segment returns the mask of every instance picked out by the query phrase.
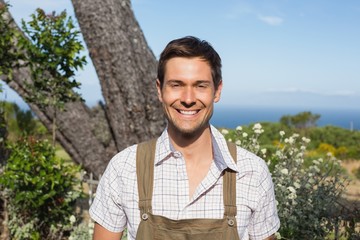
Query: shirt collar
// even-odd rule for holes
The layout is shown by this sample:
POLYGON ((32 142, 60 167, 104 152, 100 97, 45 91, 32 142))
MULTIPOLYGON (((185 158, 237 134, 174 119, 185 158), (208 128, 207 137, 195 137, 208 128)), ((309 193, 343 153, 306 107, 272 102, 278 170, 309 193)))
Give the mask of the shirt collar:
MULTIPOLYGON (((214 161, 219 170, 221 171, 227 168, 229 168, 234 171, 238 172, 237 166, 232 158, 227 145, 226 141, 224 137, 214 126, 210 125, 211 135, 212 137, 214 161)), ((173 146, 171 145, 168 133, 166 128, 161 135, 158 140, 156 148, 155 166, 177 154, 180 154, 176 151, 175 151, 173 146)))

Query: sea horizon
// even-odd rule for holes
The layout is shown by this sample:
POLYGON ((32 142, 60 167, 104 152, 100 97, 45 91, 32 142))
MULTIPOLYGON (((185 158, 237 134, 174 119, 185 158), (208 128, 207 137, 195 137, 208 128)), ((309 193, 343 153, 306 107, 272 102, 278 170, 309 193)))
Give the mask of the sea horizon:
POLYGON ((235 128, 238 126, 248 125, 260 122, 279 122, 281 117, 285 115, 295 115, 301 112, 309 111, 313 114, 320 114, 320 118, 317 122, 316 126, 321 127, 329 125, 351 130, 360 130, 360 109, 348 109, 326 108, 316 107, 312 108, 300 107, 269 107, 271 106, 264 107, 256 106, 252 107, 238 106, 223 106, 219 107, 215 107, 214 113, 210 122, 216 127, 235 128))

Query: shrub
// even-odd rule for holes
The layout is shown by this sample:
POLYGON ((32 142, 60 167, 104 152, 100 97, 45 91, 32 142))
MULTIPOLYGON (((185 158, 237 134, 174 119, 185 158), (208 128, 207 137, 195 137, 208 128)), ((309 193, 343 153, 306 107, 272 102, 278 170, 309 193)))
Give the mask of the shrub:
POLYGON ((281 223, 281 227, 278 234, 285 239, 324 239, 330 232, 334 230, 334 222, 339 219, 335 212, 337 204, 341 194, 345 190, 346 181, 341 175, 341 168, 338 160, 330 153, 326 155, 326 158, 312 159, 307 159, 307 164, 305 163, 307 146, 311 140, 305 137, 301 138, 299 134, 293 134, 287 137, 285 131, 280 131, 279 140, 275 142, 277 146, 272 146, 272 151, 268 151, 266 147, 259 142, 260 136, 264 131, 260 123, 253 124, 252 132, 244 132, 242 127, 238 127, 234 130, 223 129, 222 132, 227 140, 234 142, 238 145, 253 152, 264 159, 268 159, 267 163, 272 174, 277 202, 278 213, 281 223))
POLYGON ((9 213, 9 228, 11 236, 15 239, 61 239, 62 236, 67 235, 70 227, 71 227, 70 216, 74 214, 76 199, 82 195, 80 182, 75 175, 80 170, 79 167, 64 163, 62 159, 57 158, 53 147, 45 140, 40 141, 33 138, 23 138, 9 146, 11 153, 2 175, 0 175, 0 182, 5 190, 9 205, 8 209, 9 213))

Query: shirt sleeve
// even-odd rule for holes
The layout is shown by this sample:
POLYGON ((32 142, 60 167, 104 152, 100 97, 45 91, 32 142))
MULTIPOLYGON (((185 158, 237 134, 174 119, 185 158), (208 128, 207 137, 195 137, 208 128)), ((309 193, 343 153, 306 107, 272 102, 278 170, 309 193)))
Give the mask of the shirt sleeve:
POLYGON ((265 162, 261 159, 261 168, 262 170, 258 176, 258 203, 256 208, 251 219, 249 226, 249 235, 250 239, 262 240, 270 236, 275 233, 279 229, 280 225, 280 221, 278 217, 275 197, 274 188, 272 180, 271 175, 265 162))
POLYGON ((110 161, 103 175, 100 180, 96 193, 95 198, 90 208, 89 213, 92 219, 99 224, 108 230, 112 232, 122 232, 125 227, 127 222, 125 213, 121 204, 121 198, 120 200, 122 185, 120 179, 118 176, 115 166, 119 164, 114 163, 118 155, 110 161))

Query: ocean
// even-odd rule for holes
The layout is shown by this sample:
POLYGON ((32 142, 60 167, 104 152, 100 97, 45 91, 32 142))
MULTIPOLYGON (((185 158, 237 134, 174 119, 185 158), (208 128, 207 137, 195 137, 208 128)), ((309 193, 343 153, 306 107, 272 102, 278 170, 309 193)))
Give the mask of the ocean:
POLYGON ((310 111, 314 114, 320 114, 321 116, 317 122, 317 126, 325 126, 330 125, 353 130, 360 130, 360 109, 326 109, 316 108, 312 109, 271 107, 217 107, 215 104, 215 109, 211 121, 214 126, 218 127, 235 128, 240 125, 247 125, 259 122, 279 122, 280 118, 285 115, 294 115, 306 111, 310 111))

